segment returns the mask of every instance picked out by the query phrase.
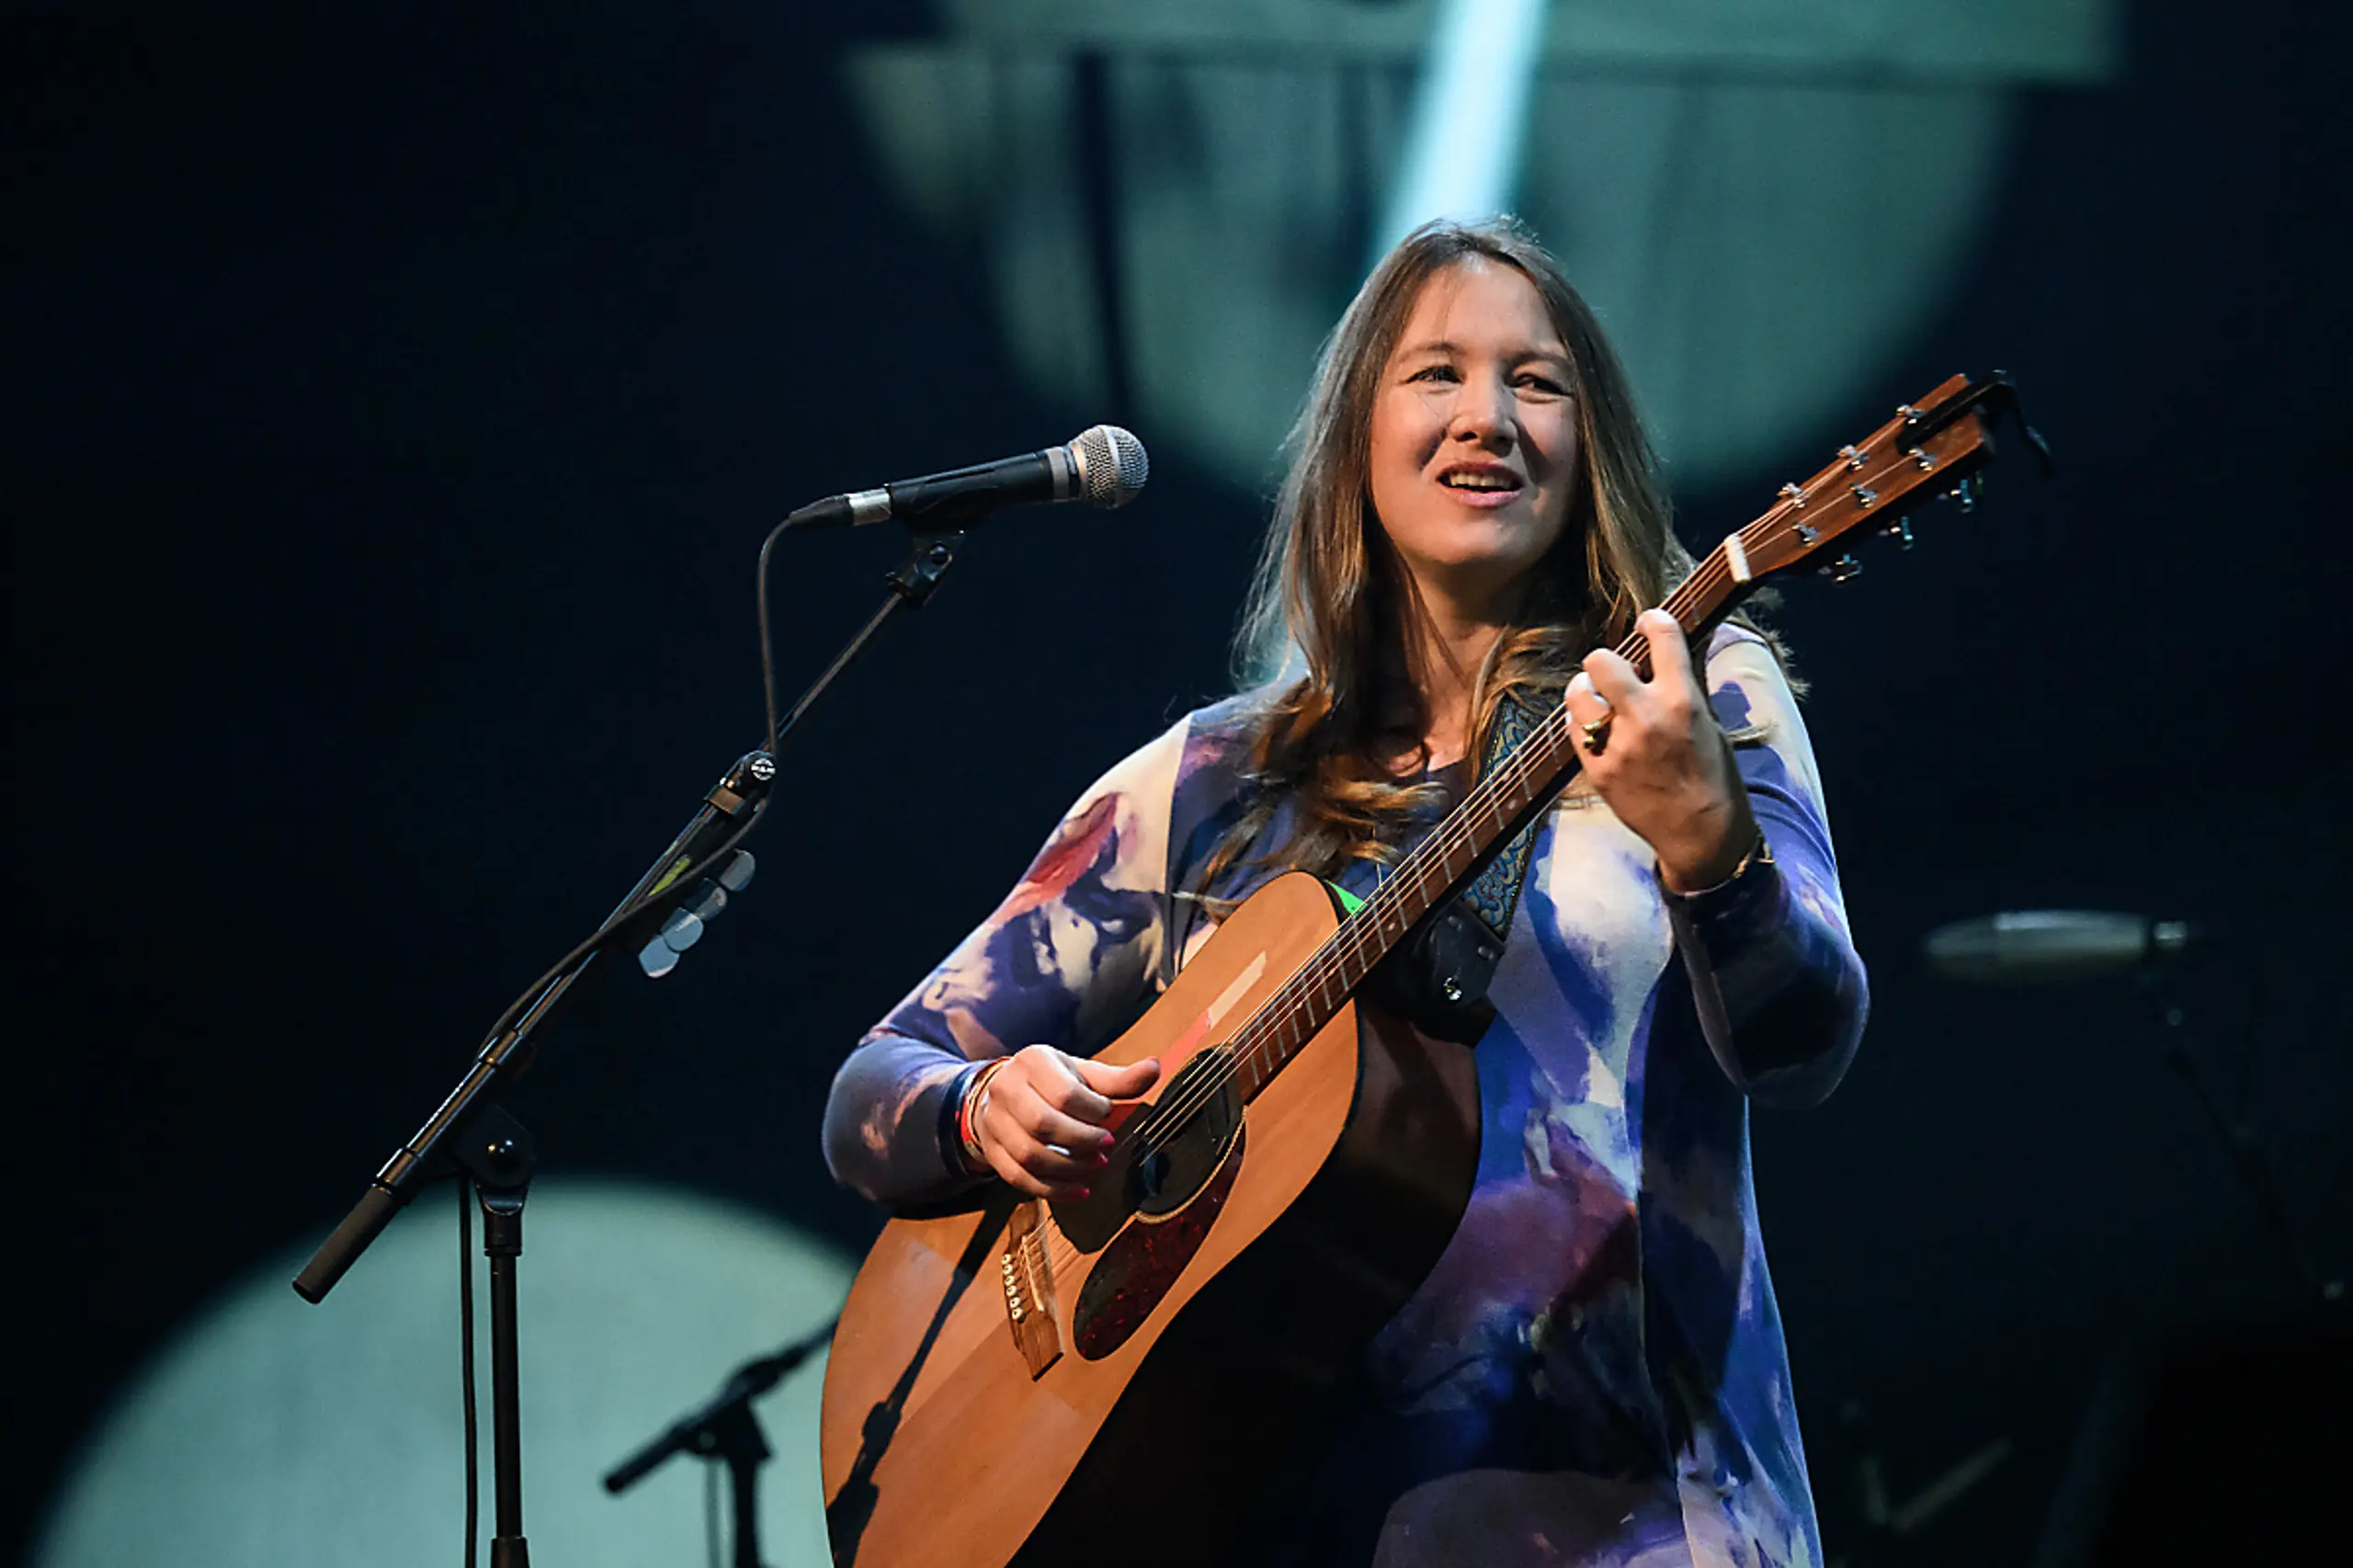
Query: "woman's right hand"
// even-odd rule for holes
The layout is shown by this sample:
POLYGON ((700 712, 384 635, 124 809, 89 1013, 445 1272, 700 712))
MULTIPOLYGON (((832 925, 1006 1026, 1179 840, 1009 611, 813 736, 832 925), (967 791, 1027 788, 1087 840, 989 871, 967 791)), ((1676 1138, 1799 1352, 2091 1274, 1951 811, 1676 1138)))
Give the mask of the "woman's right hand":
POLYGON ((1112 1135, 1106 1128, 1114 1100, 1139 1097, 1159 1079, 1160 1067, 1154 1058, 1120 1068, 1074 1056, 1042 1044, 1032 1044, 1013 1054, 978 1089, 985 1098, 973 1108, 972 1131, 991 1169, 1013 1187, 1033 1197, 1060 1200, 1085 1197, 1093 1176, 1106 1168, 1112 1135))

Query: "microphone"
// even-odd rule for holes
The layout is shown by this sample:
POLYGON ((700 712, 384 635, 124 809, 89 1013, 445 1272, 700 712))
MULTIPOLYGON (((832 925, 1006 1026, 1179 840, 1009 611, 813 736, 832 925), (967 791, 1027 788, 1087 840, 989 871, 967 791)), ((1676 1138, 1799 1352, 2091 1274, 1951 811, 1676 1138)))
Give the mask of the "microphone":
POLYGON ((1973 982, 2020 984, 2073 980, 2126 972, 2150 960, 2175 956, 2189 946, 2199 934, 2189 923, 2120 913, 2055 910, 2009 911, 1945 925, 1928 935, 1923 948, 1933 967, 1949 977, 1973 982))
POLYGON ((879 488, 832 496, 801 508, 788 518, 788 527, 861 526, 893 519, 931 529, 960 528, 998 510, 1029 505, 1078 501, 1096 507, 1117 508, 1132 500, 1144 488, 1150 470, 1142 442, 1122 427, 1099 424, 1082 432, 1066 445, 962 469, 890 483, 879 488))

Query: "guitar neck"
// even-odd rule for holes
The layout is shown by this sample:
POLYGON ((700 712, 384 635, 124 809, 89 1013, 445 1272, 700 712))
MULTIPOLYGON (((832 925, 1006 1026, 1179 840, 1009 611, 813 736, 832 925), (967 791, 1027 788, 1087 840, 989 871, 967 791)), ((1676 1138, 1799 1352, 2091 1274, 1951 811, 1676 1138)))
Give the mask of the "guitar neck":
MULTIPOLYGON (((1251 1097, 1327 1024, 1342 1005, 1417 925, 1458 893, 1567 787, 1580 765, 1565 707, 1556 708, 1415 847, 1321 949, 1234 1038, 1232 1044, 1245 1099, 1251 1097)), ((1734 557, 1740 535, 1715 549, 1660 608, 1675 616, 1697 648, 1750 591, 1748 575, 1734 557)), ((1648 640, 1634 631, 1616 650, 1646 679, 1652 672, 1648 640)))
MULTIPOLYGON (((1861 444, 1848 447, 1804 484, 1785 484, 1774 507, 1721 541, 1660 607, 1675 617, 1699 658, 1713 631, 1764 579, 1813 565, 1840 581, 1861 570, 1850 553, 1821 565, 1823 557, 1859 533, 1886 532, 1910 543, 1903 509, 1916 497, 1943 494, 1972 505, 1974 470, 1993 453, 1988 427, 1995 413, 2016 414, 2015 390, 1999 375, 1972 383, 1961 375, 1949 378, 1917 406, 1908 403, 1861 444)), ((1556 708, 1394 869, 1379 888, 1230 1040, 1245 1098, 1254 1096, 1333 1017, 1359 985, 1415 927, 1458 892, 1561 792, 1580 765, 1565 708, 1556 708)), ((1652 671, 1648 640, 1631 631, 1616 650, 1646 679, 1652 671)), ((2049 465, 2040 437, 2019 421, 2023 436, 2049 465)))

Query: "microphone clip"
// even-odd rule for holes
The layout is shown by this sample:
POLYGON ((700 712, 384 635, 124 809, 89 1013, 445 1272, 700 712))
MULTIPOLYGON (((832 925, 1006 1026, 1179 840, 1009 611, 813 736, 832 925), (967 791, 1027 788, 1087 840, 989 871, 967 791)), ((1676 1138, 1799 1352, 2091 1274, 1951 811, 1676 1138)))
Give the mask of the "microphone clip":
POLYGON ((966 540, 966 531, 961 528, 911 530, 907 559, 885 579, 892 593, 910 608, 923 608, 954 562, 957 551, 966 540))

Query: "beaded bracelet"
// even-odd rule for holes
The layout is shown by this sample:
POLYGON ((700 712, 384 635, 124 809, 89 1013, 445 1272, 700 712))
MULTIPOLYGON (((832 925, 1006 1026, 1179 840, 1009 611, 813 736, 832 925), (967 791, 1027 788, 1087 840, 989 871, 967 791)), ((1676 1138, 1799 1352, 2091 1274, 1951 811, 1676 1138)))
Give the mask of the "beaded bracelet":
POLYGON ((1000 1057, 981 1065, 968 1083, 957 1111, 957 1131, 960 1146, 968 1168, 975 1175, 987 1175, 992 1169, 980 1144, 978 1133, 979 1117, 984 1109, 984 1099, 989 1082, 995 1073, 1008 1064, 1011 1058, 1000 1057))

